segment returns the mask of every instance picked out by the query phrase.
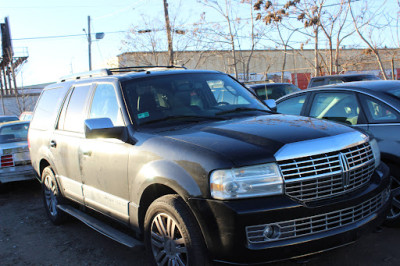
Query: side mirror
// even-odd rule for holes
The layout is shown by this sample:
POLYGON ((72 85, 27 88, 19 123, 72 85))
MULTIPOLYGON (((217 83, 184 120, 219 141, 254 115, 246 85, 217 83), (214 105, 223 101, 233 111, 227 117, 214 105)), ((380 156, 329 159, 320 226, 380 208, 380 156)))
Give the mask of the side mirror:
POLYGON ((276 102, 274 99, 266 99, 268 100, 264 100, 264 104, 270 109, 275 112, 277 111, 277 107, 276 102))
POLYGON ((84 123, 84 127, 85 137, 89 139, 102 138, 114 138, 118 139, 123 140, 123 136, 125 131, 125 127, 114 127, 113 123, 112 123, 111 119, 107 118, 95 118, 91 119, 86 119, 84 123))

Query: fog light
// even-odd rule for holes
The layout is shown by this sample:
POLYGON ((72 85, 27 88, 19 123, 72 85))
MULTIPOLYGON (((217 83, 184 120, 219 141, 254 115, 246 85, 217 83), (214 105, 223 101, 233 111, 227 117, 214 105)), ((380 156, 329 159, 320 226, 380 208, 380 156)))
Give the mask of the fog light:
POLYGON ((264 230, 263 234, 266 240, 268 240, 277 239, 280 235, 280 228, 276 225, 267 225, 264 230))

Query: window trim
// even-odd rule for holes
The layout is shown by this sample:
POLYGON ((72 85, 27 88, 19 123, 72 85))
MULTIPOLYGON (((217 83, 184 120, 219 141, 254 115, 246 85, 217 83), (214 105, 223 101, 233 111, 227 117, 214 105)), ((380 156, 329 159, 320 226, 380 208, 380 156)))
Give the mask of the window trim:
POLYGON ((373 95, 369 95, 362 93, 360 93, 360 101, 363 107, 366 111, 365 110, 365 115, 367 123, 372 125, 387 124, 393 124, 400 123, 400 114, 397 110, 378 98, 371 96, 373 95), (378 121, 374 120, 371 114, 369 113, 367 104, 366 100, 368 100, 368 98, 373 99, 371 100, 382 104, 385 108, 389 109, 392 113, 394 113, 397 118, 396 120, 386 120, 378 121))
MULTIPOLYGON (((353 126, 360 125, 368 123, 364 113, 364 110, 360 100, 357 92, 350 90, 318 90, 310 92, 311 95, 309 99, 309 103, 307 107, 306 114, 307 117, 311 117, 310 114, 313 103, 317 94, 326 93, 340 93, 351 94, 356 98, 358 105, 360 109, 359 116, 357 122, 358 123, 354 125, 350 125, 348 126, 353 126)), ((332 121, 336 122, 333 120, 325 119, 331 121, 332 121)))

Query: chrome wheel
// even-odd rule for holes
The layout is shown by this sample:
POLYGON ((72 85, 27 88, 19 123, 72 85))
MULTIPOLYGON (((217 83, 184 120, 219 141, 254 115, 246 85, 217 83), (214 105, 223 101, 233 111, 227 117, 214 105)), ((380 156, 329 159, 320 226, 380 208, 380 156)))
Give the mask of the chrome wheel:
POLYGON ((180 228, 176 221, 172 217, 167 214, 163 213, 159 213, 153 218, 151 226, 151 246, 154 258, 157 265, 187 265, 188 259, 186 243, 180 228))
POLYGON ((399 218, 400 214, 400 181, 398 177, 392 176, 392 180, 391 191, 393 197, 392 204, 389 214, 387 215, 387 219, 393 220, 399 218))
POLYGON ((57 191, 57 186, 55 182, 51 176, 47 175, 46 175, 44 179, 44 191, 45 203, 50 215, 55 216, 57 216, 57 195, 56 197, 57 191))

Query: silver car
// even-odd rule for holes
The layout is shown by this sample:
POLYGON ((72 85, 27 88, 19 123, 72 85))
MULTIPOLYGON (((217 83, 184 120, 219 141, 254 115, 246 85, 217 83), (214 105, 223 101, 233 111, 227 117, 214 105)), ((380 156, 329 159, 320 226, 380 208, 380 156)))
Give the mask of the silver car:
POLYGON ((33 179, 35 178, 35 173, 31 165, 27 139, 27 135, 29 127, 29 121, 14 121, 12 122, 0 123, 0 153, 1 157, 0 168, 0 184, 5 183, 33 179))

